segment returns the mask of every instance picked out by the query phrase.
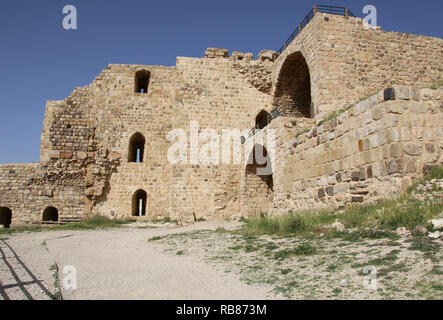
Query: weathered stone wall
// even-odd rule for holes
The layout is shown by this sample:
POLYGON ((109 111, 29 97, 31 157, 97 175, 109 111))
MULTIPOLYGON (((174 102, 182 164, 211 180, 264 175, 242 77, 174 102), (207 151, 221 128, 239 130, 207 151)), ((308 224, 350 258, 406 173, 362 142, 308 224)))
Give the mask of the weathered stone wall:
POLYGON ((363 19, 327 14, 317 14, 313 19, 281 55, 277 58, 272 76, 274 85, 273 92, 277 92, 279 83, 286 81, 283 77, 287 58, 295 53, 300 52, 306 60, 310 72, 311 90, 314 113, 317 120, 322 120, 332 112, 357 102, 362 98, 385 88, 396 85, 406 85, 418 87, 428 86, 442 79, 443 39, 439 38, 385 31, 380 29, 364 28, 363 19))
POLYGON ((132 197, 137 190, 142 189, 147 193, 147 214, 151 216, 155 210, 159 215, 165 214, 169 204, 170 170, 165 152, 169 146, 165 136, 172 128, 173 107, 175 96, 174 91, 176 75, 175 68, 168 67, 128 65, 110 65, 90 87, 89 92, 93 93, 92 102, 94 106, 93 111, 97 123, 96 136, 103 146, 99 147, 109 150, 110 157, 114 159, 120 159, 120 164, 115 172, 108 174, 105 186, 102 194, 93 205, 92 212, 110 216, 125 217, 132 216, 132 197), (138 132, 145 137, 144 160, 141 164, 128 161, 129 142, 132 135, 138 132), (135 73, 139 70, 145 70, 150 72, 150 79, 147 93, 134 93, 135 73))
MULTIPOLYGON (((215 129, 221 138, 222 129, 245 129, 254 127, 255 114, 270 105, 270 98, 250 84, 247 79, 232 66, 239 60, 220 58, 178 58, 176 67, 166 67, 111 65, 88 87, 82 89, 81 99, 74 102, 77 107, 88 106, 88 121, 85 125, 89 130, 91 137, 88 141, 88 152, 83 174, 86 182, 76 184, 84 189, 85 195, 90 202, 91 212, 120 217, 131 215, 132 197, 137 190, 141 189, 147 192, 147 213, 149 217, 165 216, 192 219, 194 214, 199 217, 224 216, 240 209, 240 189, 241 165, 221 164, 221 154, 219 158, 220 165, 193 165, 189 163, 180 165, 171 165, 168 160, 168 150, 171 144, 166 137, 172 129, 183 129, 189 135, 191 121, 198 121, 200 132, 205 129, 215 129), (128 163, 129 139, 137 131, 147 139, 143 163, 128 163), (134 73, 141 69, 150 71, 149 89, 146 94, 134 93, 134 73), (98 152, 104 153, 104 160, 117 160, 116 165, 108 168, 97 164, 98 152)), ((56 141, 46 153, 58 158, 72 156, 54 150, 73 140, 81 145, 82 139, 67 131, 63 138, 56 141)), ((64 123, 62 130, 67 130, 65 121, 58 120, 49 126, 49 131, 58 131, 59 123, 64 123)), ((56 119, 63 118, 67 109, 67 105, 55 114, 56 119)), ((69 113, 75 118, 82 118, 78 111, 69 113)), ((74 152, 72 157, 78 160, 78 152, 74 152)), ((220 153, 222 148, 220 139, 220 153)))
MULTIPOLYGON (((171 203, 174 212, 185 212, 190 216, 194 211, 196 215, 211 216, 229 216, 240 210, 240 198, 241 164, 222 164, 222 129, 237 129, 241 130, 255 127, 255 117, 261 110, 270 108, 270 97, 249 84, 247 79, 233 67, 233 61, 229 59, 201 59, 179 58, 177 62, 177 68, 180 72, 182 78, 178 89, 177 98, 179 102, 174 113, 174 128, 181 128, 189 132, 189 122, 198 120, 201 131, 207 128, 216 130, 220 137, 220 148, 219 165, 202 165, 183 167, 174 166, 171 183, 172 194, 171 203), (189 94, 188 83, 192 85, 201 94, 189 94)), ((240 136, 234 138, 239 142, 240 136)))
POLYGON ((12 212, 12 224, 18 225, 24 223, 41 223, 43 212, 47 207, 56 207, 59 211, 59 221, 71 221, 83 215, 83 209, 85 205, 82 194, 76 185, 65 185, 58 183, 51 183, 50 178, 47 172, 47 168, 43 168, 37 163, 33 164, 22 164, 0 165, 0 189, 1 195, 0 207, 4 207, 9 208, 12 212))
MULTIPOLYGON (((443 39, 410 35, 363 28, 362 19, 320 14, 314 18, 280 56, 270 50, 263 50, 255 61, 251 53, 233 52, 231 57, 226 49, 208 48, 204 58, 177 58, 176 67, 115 64, 109 66, 88 86, 76 88, 66 100, 47 102, 41 140, 40 164, 0 166, 0 207, 9 207, 13 212, 13 223, 41 221, 42 210, 51 205, 59 210, 60 220, 80 219, 94 213, 117 217, 129 217, 133 211, 133 196, 140 189, 147 193, 147 217, 165 216, 181 219, 205 217, 226 217, 284 211, 315 206, 341 206, 353 201, 372 200, 385 193, 397 191, 413 177, 420 174, 425 165, 441 162, 441 91, 399 89, 395 91, 397 100, 384 101, 381 92, 307 134, 294 138, 298 131, 312 126, 330 114, 358 101, 369 94, 397 84, 404 84, 422 87, 442 79, 443 39), (256 176, 257 165, 246 167, 243 147, 241 164, 225 164, 221 162, 223 128, 244 130, 232 139, 239 141, 241 136, 251 138, 247 132, 256 125, 256 116, 263 110, 270 112, 277 107, 282 116, 273 120, 267 129, 275 129, 277 149, 273 177, 256 176), (220 137, 218 164, 190 163, 190 126, 192 121, 199 122, 194 134, 203 135, 205 129, 214 129, 220 137), (168 160, 168 151, 172 143, 167 138, 168 132, 180 129, 185 130, 188 140, 187 162, 172 165, 168 160), (128 162, 130 140, 136 132, 145 138, 143 163, 128 162), (149 81, 146 93, 137 93, 136 77, 141 71, 149 81)), ((201 137, 200 145, 207 143, 201 137)))
POLYGON ((443 164, 443 90, 417 89, 403 86, 381 92, 367 99, 320 126, 315 126, 308 132, 297 137, 297 132, 284 126, 284 119, 275 119, 267 129, 274 129, 278 132, 275 170, 273 175, 274 185, 273 212, 279 212, 326 207, 341 207, 353 202, 360 202, 377 199, 398 193, 411 183, 412 179, 421 177, 427 167, 443 164))

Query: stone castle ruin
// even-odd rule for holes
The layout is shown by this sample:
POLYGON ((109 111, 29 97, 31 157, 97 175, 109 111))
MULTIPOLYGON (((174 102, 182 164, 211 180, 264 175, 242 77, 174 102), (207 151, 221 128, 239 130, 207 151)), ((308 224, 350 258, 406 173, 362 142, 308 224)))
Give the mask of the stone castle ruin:
POLYGON ((299 28, 297 36, 278 52, 263 50, 256 61, 250 53, 233 52, 230 57, 227 49, 208 48, 203 58, 178 57, 174 67, 159 66, 111 64, 86 87, 76 88, 66 100, 47 102, 42 132, 40 163, 0 165, 0 223, 6 226, 28 223, 79 221, 89 215, 98 214, 116 218, 153 219, 160 217, 184 220, 239 217, 261 214, 279 214, 291 211, 326 207, 337 208, 356 202, 365 202, 400 192, 429 167, 443 163, 443 90, 428 88, 442 80, 443 40, 439 38, 383 31, 379 28, 368 28, 363 19, 349 16, 347 10, 342 14, 323 13, 316 9, 307 23, 299 28), (224 129, 247 129, 248 134, 232 138, 232 144, 240 143, 243 157, 241 163, 193 164, 189 162, 173 164, 168 161, 168 151, 172 143, 166 138, 173 129, 182 129, 189 134, 191 121, 198 122, 197 135, 209 127, 221 134, 224 129), (272 169, 272 175, 259 175, 260 164, 255 161, 247 163, 244 148, 256 138, 258 132, 264 136, 262 147, 272 169), (271 129, 275 133, 267 140, 271 129))

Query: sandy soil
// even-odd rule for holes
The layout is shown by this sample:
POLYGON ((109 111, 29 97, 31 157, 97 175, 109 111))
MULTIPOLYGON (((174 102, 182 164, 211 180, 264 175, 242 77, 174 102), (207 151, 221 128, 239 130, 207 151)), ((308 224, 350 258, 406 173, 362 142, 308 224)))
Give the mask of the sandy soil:
POLYGON ((417 239, 410 236, 397 239, 383 238, 371 240, 351 237, 347 238, 311 238, 307 239, 245 236, 234 231, 241 223, 220 221, 198 223, 178 228, 170 224, 154 228, 152 224, 134 223, 119 229, 96 231, 51 231, 28 233, 19 233, 0 237, 0 299, 147 299, 181 299, 185 300, 206 299, 443 299, 442 240, 417 239), (375 288, 367 288, 364 284, 370 277, 362 271, 368 265, 377 269, 375 288), (71 274, 62 272, 69 266, 75 267, 77 289, 68 288, 63 285, 71 274))
POLYGON ((63 299, 246 299, 266 299, 278 297, 271 293, 271 287, 264 285, 249 285, 240 280, 240 276, 234 273, 228 274, 203 261, 199 257, 172 255, 168 254, 154 242, 148 242, 149 238, 204 229, 215 229, 219 227, 232 228, 237 224, 232 222, 203 222, 179 228, 164 227, 160 228, 142 228, 138 226, 120 229, 97 231, 54 231, 14 234, 2 237, 0 243, 5 259, 0 259, 0 281, 3 288, 0 292, 0 299, 51 299, 60 296, 58 285, 59 282, 63 299), (78 289, 65 289, 63 283, 72 274, 68 269, 65 275, 62 270, 67 266, 75 266, 78 289), (19 260, 15 256, 9 248, 13 248, 19 260), (58 268, 58 277, 55 267, 55 263, 58 268))
POLYGON ((284 238, 264 236, 258 237, 246 236, 227 230, 220 229, 215 232, 201 231, 172 235, 152 241, 172 256, 195 257, 214 265, 221 271, 239 275, 244 282, 250 284, 264 284, 272 287, 275 295, 291 299, 438 299, 443 299, 443 239, 433 240, 409 236, 396 239, 382 237, 378 239, 364 239, 352 236, 341 238, 298 238, 294 237, 284 238))

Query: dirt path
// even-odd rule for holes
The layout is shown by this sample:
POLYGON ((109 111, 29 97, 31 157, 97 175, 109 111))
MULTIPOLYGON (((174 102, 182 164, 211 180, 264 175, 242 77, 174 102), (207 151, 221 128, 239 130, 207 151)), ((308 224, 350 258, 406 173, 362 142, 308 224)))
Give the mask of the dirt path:
MULTIPOLYGON (((180 228, 143 229, 133 228, 98 231, 62 231, 14 234, 7 237, 6 241, 31 271, 35 273, 40 282, 53 296, 47 294, 37 285, 33 284, 35 287, 32 299, 48 299, 57 295, 58 288, 54 282, 54 261, 59 267, 58 276, 62 285, 66 276, 72 275, 71 271, 64 275, 63 268, 74 265, 76 272, 77 290, 67 290, 61 285, 61 292, 64 299, 259 299, 276 298, 270 293, 271 287, 246 285, 237 275, 225 273, 196 257, 190 256, 175 256, 166 254, 155 244, 147 240, 153 237, 204 229, 229 228, 235 226, 235 223, 219 222, 204 222, 180 228)), ((20 279, 11 278, 11 272, 2 260, 0 281, 2 287, 32 280, 23 275, 20 279)), ((0 298, 19 299, 27 299, 31 298, 20 290, 23 286, 18 285, 1 291, 5 293, 0 298)), ((18 270, 18 264, 14 268, 18 270)))

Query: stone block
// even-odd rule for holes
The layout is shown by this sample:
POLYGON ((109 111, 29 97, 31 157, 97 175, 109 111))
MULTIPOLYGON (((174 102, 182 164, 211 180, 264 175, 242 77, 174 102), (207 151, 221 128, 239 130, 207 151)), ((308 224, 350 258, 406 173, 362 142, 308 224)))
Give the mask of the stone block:
POLYGON ((421 143, 406 143, 403 149, 404 153, 410 156, 418 156, 422 155, 422 151, 423 147, 421 143))
POLYGON ((395 95, 397 99, 404 100, 410 100, 410 92, 409 87, 405 86, 398 86, 396 87, 395 88, 395 95))
POLYGON ((207 58, 227 58, 230 50, 221 48, 215 48, 211 47, 206 49, 205 56, 207 58))
POLYGON ((387 108, 386 108, 388 113, 399 114, 403 114, 405 110, 406 103, 404 102, 399 102, 395 101, 387 104, 387 108))
POLYGON ((366 173, 364 168, 361 168, 357 171, 352 171, 351 176, 351 180, 354 181, 362 181, 366 180, 366 173))
POLYGON ((72 159, 73 155, 73 152, 60 152, 60 159, 65 159, 63 160, 72 159))
POLYGON ((80 151, 79 150, 76 154, 76 158, 80 160, 84 160, 87 159, 88 156, 86 152, 80 151))
POLYGON ((58 151, 50 151, 50 153, 49 154, 51 159, 59 159, 60 157, 60 152, 58 151))
POLYGON ((351 202, 356 203, 360 203, 364 202, 364 196, 362 195, 352 195, 351 200, 351 202))
POLYGON ((231 57, 235 60, 243 60, 245 57, 245 53, 236 51, 233 51, 231 57))
POLYGON ((402 164, 400 159, 394 159, 387 162, 387 170, 388 174, 402 173, 402 164))
POLYGON ((394 127, 386 130, 386 134, 387 142, 390 143, 395 142, 399 142, 400 140, 400 133, 398 129, 399 128, 394 127))
POLYGON ((383 125, 385 129, 393 127, 396 127, 398 124, 398 116, 393 114, 386 114, 383 120, 383 125))
POLYGON ((376 106, 372 111, 372 116, 374 120, 378 120, 382 118, 384 114, 382 106, 376 106))
POLYGON ((276 51, 270 50, 262 50, 259 54, 258 56, 259 60, 264 61, 271 61, 271 62, 275 61, 275 60, 278 55, 276 51))
POLYGON ((396 158, 401 156, 402 152, 402 145, 399 143, 395 143, 390 145, 389 146, 389 156, 392 158, 396 158))
POLYGON ((427 153, 431 153, 431 154, 435 153, 436 148, 435 147, 433 144, 429 143, 428 142, 425 146, 426 151, 427 153))
POLYGON ((369 137, 369 143, 371 148, 375 148, 379 146, 378 139, 378 135, 374 134, 369 137))

